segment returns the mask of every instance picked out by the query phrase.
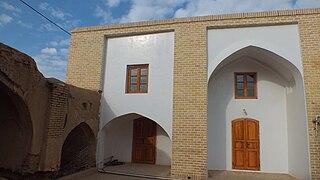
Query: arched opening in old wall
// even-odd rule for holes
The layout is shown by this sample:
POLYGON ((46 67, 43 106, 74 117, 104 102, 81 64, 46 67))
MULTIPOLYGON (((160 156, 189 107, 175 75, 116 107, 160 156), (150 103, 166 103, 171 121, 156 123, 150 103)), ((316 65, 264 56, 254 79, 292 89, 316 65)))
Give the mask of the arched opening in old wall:
POLYGON ((64 142, 62 148, 61 154, 60 175, 66 175, 71 174, 82 170, 87 168, 95 166, 95 148, 96 150, 95 143, 95 137, 90 127, 86 123, 82 123, 77 126, 69 133, 64 142))
POLYGON ((17 93, 12 91, 9 87, 7 87, 4 83, 0 82, 0 168, 8 170, 22 172, 24 163, 30 151, 32 139, 33 131, 32 124, 29 112, 27 107, 25 103, 17 93))

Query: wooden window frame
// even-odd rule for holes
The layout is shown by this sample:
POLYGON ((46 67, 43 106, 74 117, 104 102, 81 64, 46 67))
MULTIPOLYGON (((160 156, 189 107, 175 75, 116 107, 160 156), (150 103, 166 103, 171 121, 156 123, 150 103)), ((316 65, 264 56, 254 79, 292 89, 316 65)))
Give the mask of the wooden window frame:
POLYGON ((235 72, 234 75, 234 89, 235 99, 258 99, 257 92, 257 73, 255 72, 235 72), (244 77, 244 89, 243 87, 244 92, 244 96, 238 96, 237 93, 237 75, 243 75, 244 77), (247 76, 249 75, 253 75, 254 77, 254 96, 248 96, 247 91, 248 93, 247 80, 247 76))
POLYGON ((149 64, 140 64, 138 65, 127 65, 127 69, 126 92, 128 94, 141 94, 148 93, 149 70, 149 64), (137 88, 135 92, 132 92, 130 91, 131 87, 131 70, 134 69, 138 69, 137 74, 137 88), (140 92, 140 85, 141 73, 141 69, 147 69, 146 87, 146 91, 142 92, 140 92))

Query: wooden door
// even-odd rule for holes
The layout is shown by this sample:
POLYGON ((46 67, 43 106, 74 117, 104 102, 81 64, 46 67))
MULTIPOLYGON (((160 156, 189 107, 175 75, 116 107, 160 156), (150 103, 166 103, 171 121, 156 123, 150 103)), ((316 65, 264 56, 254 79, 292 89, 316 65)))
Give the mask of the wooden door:
POLYGON ((140 163, 155 164, 156 156, 156 123, 146 118, 143 117, 138 119, 134 120, 133 131, 133 137, 132 158, 132 162, 136 163, 140 163))
POLYGON ((232 121, 232 159, 232 163, 233 169, 250 170, 260 170, 260 158, 259 135, 259 123, 257 120, 249 119, 239 119, 232 121))

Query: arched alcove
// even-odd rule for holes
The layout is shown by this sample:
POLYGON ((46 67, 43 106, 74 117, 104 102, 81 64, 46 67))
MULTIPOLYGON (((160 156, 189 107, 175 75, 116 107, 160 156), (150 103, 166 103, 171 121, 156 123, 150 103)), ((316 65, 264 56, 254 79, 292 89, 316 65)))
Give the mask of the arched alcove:
POLYGON ((32 139, 33 131, 32 124, 29 112, 27 107, 25 103, 18 94, 14 92, 8 87, 4 83, 0 82, 0 112, 1 116, 0 121, 0 168, 8 169, 10 170, 17 171, 21 170, 25 159, 26 159, 30 151, 32 139))
POLYGON ((93 133, 90 127, 86 123, 82 123, 77 126, 69 133, 64 142, 62 147, 61 156, 60 174, 64 175, 71 174, 78 171, 91 167, 95 165, 95 138, 93 133))
POLYGON ((294 65, 284 58, 274 53, 259 47, 251 46, 247 46, 235 52, 223 60, 214 70, 210 76, 208 83, 208 169, 213 169, 232 170, 232 135, 231 120, 239 118, 251 118, 259 120, 260 140, 260 171, 265 172, 288 173, 299 178, 307 178, 310 176, 309 165, 309 159, 308 136, 305 101, 303 80, 302 73, 294 65), (255 72, 257 75, 257 99, 235 99, 235 89, 234 72, 255 72))
POLYGON ((155 148, 155 162, 150 164, 165 165, 171 165, 171 141, 169 136, 163 128, 157 123, 151 119, 141 115, 134 113, 130 113, 115 118, 112 120, 101 129, 99 134, 99 160, 98 164, 101 169, 103 165, 111 156, 120 161, 129 163, 134 162, 133 158, 134 144, 134 126, 135 121, 140 120, 145 120, 151 122, 148 124, 154 124, 156 129, 155 136, 153 141, 155 140, 154 144, 155 148))

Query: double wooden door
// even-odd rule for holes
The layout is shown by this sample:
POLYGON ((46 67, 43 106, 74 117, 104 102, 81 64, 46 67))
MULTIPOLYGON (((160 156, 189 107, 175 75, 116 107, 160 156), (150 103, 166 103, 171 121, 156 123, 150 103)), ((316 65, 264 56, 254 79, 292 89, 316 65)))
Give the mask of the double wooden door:
POLYGON ((257 120, 249 119, 238 119, 232 121, 232 163, 233 169, 250 170, 260 170, 260 160, 259 127, 259 123, 257 120))
POLYGON ((146 118, 142 117, 143 118, 136 119, 134 120, 133 131, 133 139, 132 158, 132 162, 136 163, 140 163, 155 164, 156 156, 156 123, 146 118))

